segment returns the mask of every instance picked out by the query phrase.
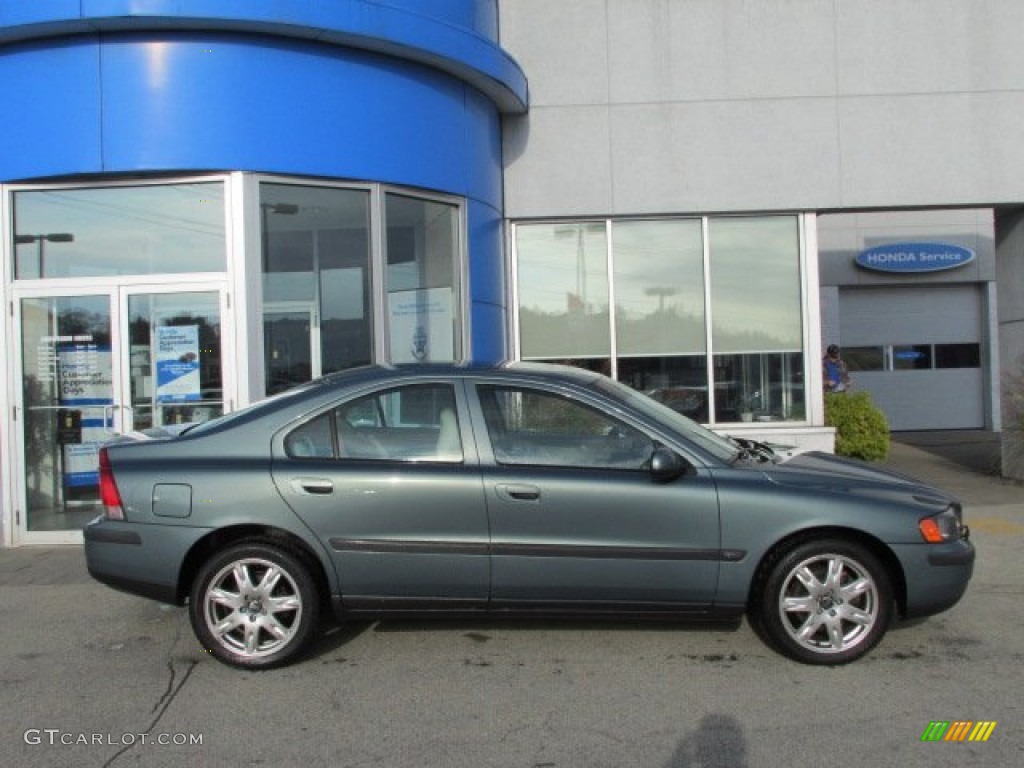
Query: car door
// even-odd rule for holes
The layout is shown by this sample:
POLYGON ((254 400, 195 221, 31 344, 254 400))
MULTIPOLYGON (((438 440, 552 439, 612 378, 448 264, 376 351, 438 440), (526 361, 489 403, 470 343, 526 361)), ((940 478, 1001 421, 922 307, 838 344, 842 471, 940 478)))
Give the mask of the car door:
POLYGON ((668 483, 656 483, 646 465, 659 441, 620 414, 613 415, 595 399, 588 401, 542 386, 479 380, 474 383, 474 416, 481 423, 481 467, 491 525, 492 579, 492 607, 523 604, 589 608, 687 609, 707 607, 714 599, 721 556, 718 503, 714 479, 701 467, 668 483))
POLYGON ((441 381, 410 383, 360 395, 316 415, 275 440, 274 477, 278 488, 288 503, 319 538, 333 559, 342 589, 344 606, 355 609, 390 608, 486 607, 489 587, 488 524, 481 481, 460 382, 441 381))

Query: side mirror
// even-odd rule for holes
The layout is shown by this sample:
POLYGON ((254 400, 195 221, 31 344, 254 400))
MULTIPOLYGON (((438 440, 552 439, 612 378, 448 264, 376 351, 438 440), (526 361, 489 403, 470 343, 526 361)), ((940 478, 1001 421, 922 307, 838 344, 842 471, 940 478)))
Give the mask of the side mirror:
POLYGON ((652 454, 650 462, 650 471, 652 478, 655 482, 662 483, 670 482, 687 473, 690 468, 689 464, 675 452, 665 447, 658 447, 652 454))

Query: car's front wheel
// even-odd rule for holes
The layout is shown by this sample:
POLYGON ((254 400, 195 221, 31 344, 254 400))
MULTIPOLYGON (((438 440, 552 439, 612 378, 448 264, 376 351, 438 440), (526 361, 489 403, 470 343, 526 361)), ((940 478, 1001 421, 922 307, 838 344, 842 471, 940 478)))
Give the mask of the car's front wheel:
POLYGON ((892 614, 892 593, 889 576, 882 564, 868 549, 854 542, 836 539, 805 542, 784 554, 770 569, 755 611, 757 621, 768 641, 791 658, 810 664, 831 665, 847 663, 864 655, 879 642, 887 630, 892 614))
POLYGON ((293 661, 307 646, 318 623, 319 603, 314 581, 307 566, 292 553, 273 545, 251 542, 232 546, 216 554, 201 567, 191 590, 189 612, 193 628, 203 647, 224 663, 249 669, 277 666, 293 661))

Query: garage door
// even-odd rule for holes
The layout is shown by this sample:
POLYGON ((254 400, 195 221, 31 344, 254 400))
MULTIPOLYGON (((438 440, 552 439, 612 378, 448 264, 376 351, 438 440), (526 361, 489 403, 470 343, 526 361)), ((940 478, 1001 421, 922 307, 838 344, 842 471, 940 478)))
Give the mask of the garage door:
POLYGON ((840 336, 855 388, 869 391, 877 405, 885 412, 892 430, 981 429, 985 424, 986 385, 982 362, 984 317, 982 295, 976 285, 937 285, 893 288, 843 288, 839 294, 840 336))

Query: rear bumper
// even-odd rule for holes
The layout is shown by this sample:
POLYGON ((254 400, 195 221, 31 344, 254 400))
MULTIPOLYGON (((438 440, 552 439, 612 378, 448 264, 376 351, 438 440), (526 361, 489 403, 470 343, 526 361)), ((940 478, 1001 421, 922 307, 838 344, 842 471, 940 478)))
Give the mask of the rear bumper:
POLYGON ((949 609, 963 597, 972 576, 976 554, 973 544, 967 539, 947 544, 937 545, 920 544, 896 546, 894 550, 903 565, 907 589, 906 618, 929 616, 949 609))
POLYGON ((186 595, 179 582, 181 567, 190 548, 208 531, 204 529, 181 526, 151 526, 119 521, 111 521, 98 517, 86 525, 83 530, 86 565, 91 576, 98 581, 118 590, 166 603, 179 605, 183 603, 186 595))

